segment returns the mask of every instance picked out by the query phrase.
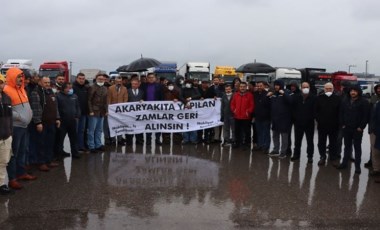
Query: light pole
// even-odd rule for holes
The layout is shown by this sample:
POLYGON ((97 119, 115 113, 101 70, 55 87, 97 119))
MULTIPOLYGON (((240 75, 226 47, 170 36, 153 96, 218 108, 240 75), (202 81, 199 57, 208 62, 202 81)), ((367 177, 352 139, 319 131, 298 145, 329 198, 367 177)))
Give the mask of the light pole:
POLYGON ((368 74, 368 60, 366 60, 365 71, 365 78, 367 78, 368 74))
POLYGON ((349 71, 351 71, 351 67, 356 67, 356 65, 350 64, 349 64, 348 68, 349 66, 348 71, 348 73, 352 73, 349 71))

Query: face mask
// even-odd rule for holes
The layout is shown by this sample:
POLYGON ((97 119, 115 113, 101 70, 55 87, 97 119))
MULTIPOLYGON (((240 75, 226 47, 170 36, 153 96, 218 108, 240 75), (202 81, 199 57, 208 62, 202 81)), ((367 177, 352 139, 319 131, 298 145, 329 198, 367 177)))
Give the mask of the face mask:
POLYGON ((171 91, 175 88, 173 87, 175 86, 171 85, 167 87, 169 88, 168 89, 171 91))
POLYGON ((332 92, 325 92, 325 95, 329 97, 332 95, 332 92))
POLYGON ((56 94, 57 93, 57 89, 56 88, 52 88, 53 93, 56 94))
POLYGON ((188 83, 184 86, 187 88, 191 88, 191 84, 188 83))
POLYGON ((303 94, 309 94, 310 90, 309 88, 303 88, 302 91, 303 94))
POLYGON ((68 91, 68 95, 73 95, 74 92, 73 89, 71 89, 68 91))
POLYGON ((269 91, 269 88, 266 88, 263 90, 268 91, 269 91))
POLYGON ((180 80, 179 83, 182 84, 185 82, 182 80, 180 80))
POLYGON ((102 86, 104 85, 104 82, 97 82, 97 85, 101 87, 102 86))

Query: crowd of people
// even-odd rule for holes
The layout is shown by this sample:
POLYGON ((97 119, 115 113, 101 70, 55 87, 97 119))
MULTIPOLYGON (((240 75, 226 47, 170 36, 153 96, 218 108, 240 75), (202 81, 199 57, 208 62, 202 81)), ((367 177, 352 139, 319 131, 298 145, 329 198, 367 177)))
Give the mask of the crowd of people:
POLYGON ((64 157, 80 158, 82 153, 97 153, 105 151, 105 145, 133 145, 151 145, 153 140, 157 146, 170 143, 171 134, 163 133, 155 133, 155 137, 150 133, 110 137, 107 118, 109 105, 118 103, 152 101, 180 101, 188 108, 191 100, 214 99, 221 100, 221 120, 224 126, 172 135, 175 144, 220 144, 244 151, 261 152, 280 159, 291 156, 290 161, 300 160, 302 139, 306 136, 308 163, 313 163, 315 126, 318 132, 318 149, 320 157, 317 165, 324 166, 328 158, 337 169, 345 169, 350 161, 355 161, 355 173, 361 174, 362 139, 367 123, 371 142, 371 160, 364 165, 372 168, 370 175, 374 176, 376 182, 380 182, 380 138, 375 138, 380 131, 380 107, 378 102, 380 98, 380 85, 375 86, 375 94, 369 100, 363 97, 359 86, 347 87, 341 92, 335 92, 333 84, 325 83, 323 93, 316 95, 311 94, 309 83, 304 82, 299 86, 295 81, 286 86, 282 80, 275 80, 272 89, 267 82, 244 82, 238 77, 230 84, 225 84, 221 78, 215 76, 211 82, 186 79, 180 75, 173 82, 163 78, 158 79, 153 72, 143 76, 133 75, 129 78, 118 76, 110 77, 105 74, 97 74, 91 85, 83 73, 78 73, 73 83, 66 82, 64 76, 59 75, 54 79, 44 76, 39 76, 35 71, 25 75, 20 69, 12 68, 7 71, 6 76, 0 76, 0 193, 6 195, 22 188, 21 180, 34 180, 38 178, 27 171, 33 166, 42 171, 47 172, 60 165, 64 157), (70 153, 64 151, 64 141, 67 135, 70 143, 70 153), (294 127, 294 137, 290 136, 294 127), (5 184, 7 174, 9 183, 5 184), (294 141, 294 150, 290 149, 294 141), (273 149, 269 149, 273 141, 273 149), (344 149, 342 158, 342 144, 344 149))

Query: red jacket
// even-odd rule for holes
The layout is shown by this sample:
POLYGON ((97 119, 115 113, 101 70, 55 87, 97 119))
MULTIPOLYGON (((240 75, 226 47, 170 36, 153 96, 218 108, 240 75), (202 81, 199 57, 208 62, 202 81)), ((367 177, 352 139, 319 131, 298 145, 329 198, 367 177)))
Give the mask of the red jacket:
POLYGON ((243 96, 240 92, 236 92, 233 96, 230 104, 231 110, 235 119, 245 120, 249 120, 252 118, 252 114, 254 110, 254 101, 253 94, 249 92, 244 93, 243 96))

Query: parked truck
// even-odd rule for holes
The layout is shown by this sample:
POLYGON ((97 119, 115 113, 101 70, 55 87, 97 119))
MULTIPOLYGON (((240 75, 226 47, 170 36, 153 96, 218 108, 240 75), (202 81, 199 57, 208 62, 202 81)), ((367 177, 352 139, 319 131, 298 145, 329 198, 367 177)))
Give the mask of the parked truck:
POLYGON ((340 71, 332 73, 331 77, 334 88, 335 91, 340 92, 343 90, 343 87, 349 87, 353 86, 358 85, 357 75, 356 77, 354 74, 345 72, 346 71, 340 71))
POLYGON ((301 83, 301 79, 302 79, 300 71, 294 68, 284 68, 280 67, 282 68, 276 68, 276 71, 268 74, 268 83, 269 83, 273 86, 275 80, 281 80, 283 81, 285 86, 289 85, 292 82, 296 82, 299 86, 301 83))
POLYGON ((210 63, 208 62, 186 62, 180 69, 180 74, 186 78, 187 79, 195 79, 200 81, 205 80, 211 80, 210 77, 210 63))
POLYGON ((65 78, 65 81, 69 82, 70 80, 68 62, 66 61, 46 61, 40 65, 39 71, 39 75, 42 76, 48 76, 51 80, 52 83, 55 83, 55 79, 58 74, 62 74, 65 78))
POLYGON ((177 74, 177 63, 175 62, 160 62, 162 63, 158 66, 154 68, 154 72, 156 75, 158 79, 162 77, 163 77, 170 81, 174 82, 176 78, 177 74))
POLYGON ((6 63, 1 66, 1 74, 5 76, 8 69, 13 68, 18 68, 25 72, 25 71, 29 71, 33 70, 32 64, 32 60, 28 59, 8 59, 6 63))
POLYGON ((225 83, 232 83, 235 78, 237 77, 241 79, 242 81, 243 76, 241 73, 237 73, 236 70, 236 68, 232 66, 216 66, 214 72, 213 76, 215 77, 215 76, 219 77, 223 79, 225 83))
POLYGON ((81 69, 79 72, 84 74, 86 79, 87 80, 88 80, 91 85, 93 83, 95 78, 97 74, 104 74, 107 72, 100 69, 81 69))
POLYGON ((303 82, 308 82, 310 85, 310 89, 312 93, 317 95, 318 94, 322 91, 323 91, 324 86, 327 82, 331 82, 332 80, 331 75, 333 74, 326 72, 326 69, 320 68, 305 68, 301 69, 298 69, 301 71, 302 79, 303 82))

